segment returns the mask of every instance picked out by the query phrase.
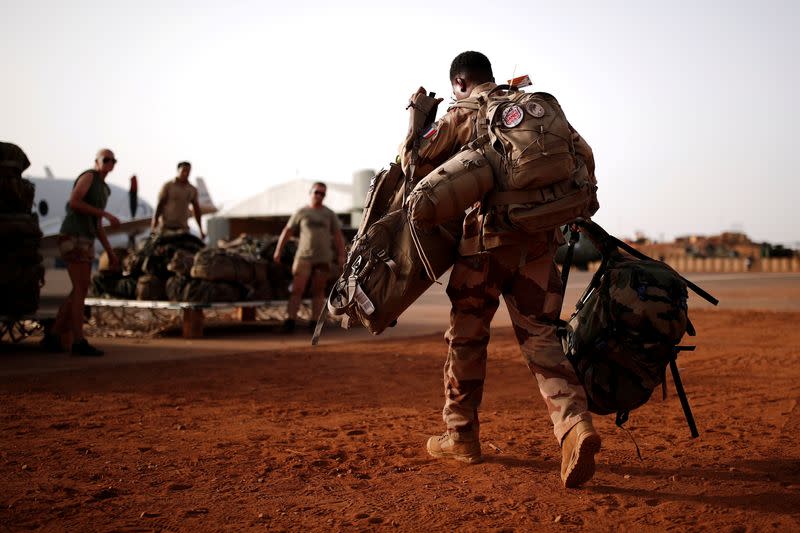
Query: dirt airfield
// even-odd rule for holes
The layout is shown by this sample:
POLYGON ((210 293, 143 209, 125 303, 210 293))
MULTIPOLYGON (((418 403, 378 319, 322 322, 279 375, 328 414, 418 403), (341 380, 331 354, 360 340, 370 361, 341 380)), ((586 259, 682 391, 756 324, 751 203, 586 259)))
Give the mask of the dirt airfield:
MULTIPOLYGON (((251 348, 187 359, 114 359, 114 355, 74 368, 58 366, 70 357, 2 352, 0 365, 0 531, 430 530, 489 531, 800 531, 800 314, 794 297, 772 311, 751 311, 739 305, 690 312, 698 331, 697 350, 678 359, 701 436, 692 440, 670 379, 667 400, 657 391, 650 403, 633 413, 627 425, 644 454, 640 462, 629 437, 613 425, 613 417, 595 417, 604 440, 595 478, 579 491, 562 489, 558 474, 560 456, 538 389, 521 360, 511 329, 503 324, 493 331, 482 417, 483 464, 470 466, 434 460, 423 450, 427 436, 441 432, 441 371, 445 347, 440 333, 371 339, 359 335, 313 348, 298 344, 265 343, 260 336, 235 340, 251 348)), ((776 278, 785 290, 774 289, 775 300, 797 295, 800 285, 797 277, 776 278)), ((740 303, 748 299, 747 284, 729 288, 740 303)), ((152 350, 177 339, 141 343, 152 350)), ((98 343, 112 352, 115 340, 98 343)))

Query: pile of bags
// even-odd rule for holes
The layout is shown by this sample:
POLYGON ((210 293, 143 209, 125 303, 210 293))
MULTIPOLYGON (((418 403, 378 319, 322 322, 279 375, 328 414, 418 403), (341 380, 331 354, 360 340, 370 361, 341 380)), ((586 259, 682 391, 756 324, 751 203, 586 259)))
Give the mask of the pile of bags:
POLYGON ((275 264, 271 258, 278 238, 255 239, 243 236, 229 243, 220 243, 220 248, 206 248, 199 238, 185 232, 163 232, 151 236, 138 251, 115 250, 122 268, 116 271, 111 270, 105 254, 101 257, 99 272, 93 276, 93 294, 100 297, 146 300, 165 300, 204 303, 254 300, 285 299, 288 295, 288 287, 291 282, 291 264, 296 246, 286 246, 281 263, 275 264))
POLYGON ((14 318, 33 313, 38 309, 41 288, 44 282, 44 268, 39 250, 42 234, 39 228, 37 215, 32 214, 35 186, 28 180, 21 178, 22 173, 30 164, 25 154, 18 146, 8 143, 0 143, 0 247, 3 251, 0 261, 0 315, 14 318))

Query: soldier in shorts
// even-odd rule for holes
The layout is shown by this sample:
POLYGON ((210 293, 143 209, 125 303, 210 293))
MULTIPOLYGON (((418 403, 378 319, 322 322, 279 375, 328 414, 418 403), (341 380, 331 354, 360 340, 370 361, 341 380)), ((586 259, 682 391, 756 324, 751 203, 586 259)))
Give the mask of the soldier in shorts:
MULTIPOLYGON (((553 231, 531 236, 506 225, 489 210, 484 217, 474 205, 465 216, 462 244, 483 235, 486 252, 475 255, 459 255, 451 273, 447 290, 452 305, 450 326, 445 336, 449 347, 444 369, 445 403, 443 413, 446 430, 443 435, 430 437, 426 448, 431 456, 475 463, 481 460, 478 411, 482 398, 491 321, 502 295, 506 303, 523 357, 535 378, 553 424, 555 437, 562 449, 561 478, 566 487, 576 487, 591 479, 595 470, 594 456, 600 448, 600 438, 593 428, 585 393, 563 351, 555 332, 562 301, 559 270, 554 262, 555 251, 564 240, 559 231, 553 231)), ((404 169, 409 168, 413 150, 416 145, 415 177, 422 178, 475 138, 477 110, 455 106, 420 135, 411 130, 400 149, 400 159, 404 169)), ((487 93, 496 87, 489 59, 479 52, 464 52, 455 58, 449 71, 456 102, 487 93)), ((411 98, 411 108, 426 89, 421 87, 411 98)))
MULTIPOLYGON (((294 330, 301 299, 310 280, 311 284, 312 310, 312 319, 318 317, 324 305, 326 284, 330 276, 330 271, 334 258, 334 246, 338 265, 344 265, 345 247, 339 219, 334 212, 322 204, 327 190, 325 183, 317 182, 311 186, 309 204, 294 213, 281 233, 273 257, 275 263, 280 262, 282 252, 287 240, 295 236, 300 237, 292 268, 293 280, 291 293, 287 308, 287 318, 283 326, 283 331, 288 333, 294 330)), ((314 326, 313 319, 309 325, 314 326)))
POLYGON ((202 227, 202 214, 199 204, 197 189, 188 181, 191 170, 191 164, 187 161, 183 161, 177 164, 178 175, 172 180, 164 184, 158 196, 158 203, 151 222, 151 228, 153 232, 162 230, 185 232, 189 231, 188 220, 192 214, 197 222, 201 238, 206 239, 202 227))
POLYGON ((66 300, 61 306, 53 326, 43 339, 42 344, 47 349, 58 352, 63 351, 62 337, 70 335, 72 339, 71 354, 82 356, 102 356, 103 352, 88 343, 83 334, 84 310, 84 301, 89 289, 94 252, 95 239, 99 240, 107 253, 111 266, 118 266, 119 261, 108 241, 102 222, 103 218, 108 219, 112 227, 120 224, 119 220, 105 209, 110 190, 105 181, 107 174, 114 168, 116 161, 113 151, 103 148, 97 154, 94 167, 80 174, 75 183, 66 207, 66 215, 62 222, 59 239, 59 250, 66 265, 73 288, 66 300))

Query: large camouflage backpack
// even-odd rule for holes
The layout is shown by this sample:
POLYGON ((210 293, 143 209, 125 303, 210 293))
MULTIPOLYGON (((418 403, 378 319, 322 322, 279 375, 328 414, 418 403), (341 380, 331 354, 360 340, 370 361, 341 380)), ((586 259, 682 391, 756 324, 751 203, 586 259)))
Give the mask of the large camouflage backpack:
POLYGON ((460 224, 456 227, 443 225, 419 232, 413 231, 407 210, 403 208, 405 191, 412 189, 415 183, 406 181, 400 167, 394 163, 373 177, 365 199, 362 221, 350 246, 341 276, 335 282, 328 299, 326 309, 319 318, 312 342, 316 344, 328 313, 340 318, 342 327, 347 328, 358 322, 376 335, 395 323, 397 318, 455 262, 460 224), (423 258, 418 251, 419 247, 426 251, 423 258))
POLYGON ((604 254, 602 264, 579 300, 576 309, 562 333, 564 349, 586 391, 590 411, 600 414, 617 413, 617 425, 623 425, 631 411, 646 403, 657 386, 665 384, 667 366, 671 367, 674 381, 693 435, 696 431, 675 364, 679 351, 693 347, 678 346, 685 334, 696 335, 688 316, 687 287, 712 303, 717 301, 666 264, 643 255, 628 245, 609 235, 595 223, 580 221, 581 228, 604 254))
POLYGON ((495 177, 495 189, 484 201, 484 209, 494 208, 511 226, 528 233, 537 233, 553 229, 570 222, 579 217, 588 218, 598 210, 593 154, 590 147, 571 126, 556 98, 545 92, 524 93, 509 85, 500 85, 485 95, 478 95, 456 103, 453 107, 465 107, 479 111, 476 123, 478 145, 482 145, 495 177))

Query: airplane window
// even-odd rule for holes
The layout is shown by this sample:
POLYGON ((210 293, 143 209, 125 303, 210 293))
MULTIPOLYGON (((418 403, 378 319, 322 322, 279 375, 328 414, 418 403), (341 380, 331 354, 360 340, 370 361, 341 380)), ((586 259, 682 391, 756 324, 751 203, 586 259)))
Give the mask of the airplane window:
POLYGON ((44 200, 41 200, 38 205, 38 210, 40 215, 43 216, 47 216, 47 215, 49 211, 49 207, 48 203, 44 200))

